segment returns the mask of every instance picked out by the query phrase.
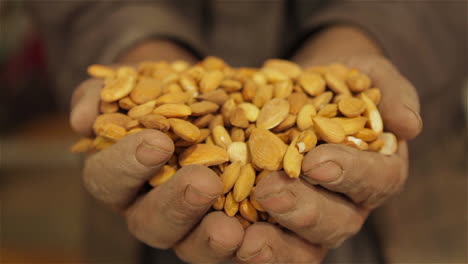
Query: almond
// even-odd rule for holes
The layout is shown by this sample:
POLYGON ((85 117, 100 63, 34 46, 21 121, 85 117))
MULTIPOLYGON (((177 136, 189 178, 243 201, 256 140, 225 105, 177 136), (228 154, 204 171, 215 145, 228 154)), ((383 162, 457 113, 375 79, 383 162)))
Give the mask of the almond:
POLYGON ((225 149, 229 148, 228 147, 232 142, 232 141, 228 132, 224 127, 225 126, 218 125, 214 127, 212 131, 212 136, 215 143, 217 145, 225 149))
POLYGON ((220 195, 222 196, 219 196, 213 205, 213 208, 216 210, 223 210, 226 197, 224 195, 220 195))
POLYGON ((256 124, 258 128, 265 129, 270 129, 276 126, 286 119, 289 113, 289 107, 290 109, 289 103, 287 100, 279 98, 275 98, 264 105, 259 114, 256 124))
POLYGON ((226 67, 226 66, 223 60, 217 57, 213 56, 207 56, 201 63, 201 64, 205 69, 210 70, 221 70, 226 67))
POLYGON ((249 200, 251 204, 252 204, 255 209, 261 212, 266 212, 266 211, 257 200, 255 197, 255 188, 253 188, 249 196, 249 200))
POLYGON ((256 94, 256 90, 257 86, 255 82, 251 80, 246 80, 246 81, 242 90, 242 92, 241 92, 245 101, 252 101, 256 94))
POLYGON ((248 197, 254 185, 255 181, 255 175, 256 177, 255 171, 250 163, 246 163, 248 164, 243 165, 240 170, 239 176, 234 186, 233 191, 233 197, 236 202, 240 202, 244 200, 244 199, 248 197))
POLYGON ((288 80, 288 76, 280 71, 272 68, 262 68, 261 71, 264 75, 269 83, 274 83, 283 81, 288 80))
POLYGON ((272 129, 272 131, 276 133, 284 131, 294 126, 296 123, 297 116, 292 114, 288 114, 288 116, 282 122, 272 129))
POLYGON ((209 129, 212 131, 214 128, 215 127, 219 125, 220 126, 224 126, 224 124, 223 117, 220 115, 216 115, 212 120, 209 125, 209 129))
POLYGON ((246 128, 249 126, 249 122, 245 114, 245 112, 242 108, 238 107, 236 107, 236 108, 233 112, 230 117, 230 123, 234 126, 242 128, 246 128))
POLYGON ((126 130, 128 130, 138 127, 142 127, 139 120, 132 120, 130 121, 124 126, 126 130))
POLYGON ((196 81, 190 76, 186 74, 187 75, 182 75, 179 80, 180 85, 181 85, 185 92, 186 92, 191 95, 198 93, 198 87, 196 81))
POLYGON ((362 92, 367 96, 373 101, 375 105, 378 105, 380 103, 381 99, 381 93, 379 89, 377 88, 372 88, 362 92))
POLYGON ((134 128, 128 130, 130 131, 127 131, 127 135, 128 135, 140 132, 141 131, 145 129, 140 127, 136 127, 134 128))
POLYGON ((198 144, 190 147, 182 152, 179 156, 179 163, 181 166, 185 166, 193 164, 200 165, 209 166, 218 165, 228 161, 228 153, 224 149, 217 146, 205 144, 198 144))
POLYGON ((359 117, 351 118, 341 118, 343 117, 332 118, 332 120, 341 124, 341 125, 344 129, 346 135, 351 135, 355 134, 360 130, 365 127, 366 121, 367 123, 367 118, 360 116, 359 117))
POLYGON ((252 79, 257 86, 262 86, 267 84, 267 79, 264 73, 256 71, 252 76, 252 79))
POLYGON ((131 118, 123 114, 119 113, 111 113, 109 114, 103 114, 98 116, 95 121, 93 125, 93 129, 95 133, 96 134, 100 134, 99 133, 103 128, 105 126, 110 123, 118 126, 125 127, 125 126, 128 122, 132 120, 131 118))
POLYGON ((306 92, 310 95, 312 96, 316 96, 324 92, 325 90, 326 85, 325 81, 322 77, 321 75, 315 73, 305 72, 299 76, 298 82, 304 90, 306 92))
POLYGON ((351 70, 348 74, 346 80, 346 82, 349 88, 352 92, 361 92, 368 89, 371 85, 371 81, 369 77, 367 75, 363 74, 356 70, 351 70))
POLYGON ((295 138, 288 147, 283 160, 283 167, 286 174, 291 178, 295 178, 299 177, 301 170, 303 158, 303 156, 298 150, 296 146, 298 139, 299 138, 295 138))
POLYGON ((226 197, 224 205, 224 210, 226 214, 227 215, 232 217, 233 216, 238 212, 239 208, 239 203, 234 200, 232 192, 229 192, 226 197))
POLYGON ((344 140, 345 136, 345 131, 343 127, 342 127, 340 123, 328 118, 317 116, 313 118, 315 131, 319 134, 320 138, 324 140, 329 143, 340 143, 344 140))
POLYGON ((71 152, 76 153, 88 152, 89 151, 93 149, 93 139, 89 138, 83 138, 79 140, 79 141, 72 145, 71 150, 71 152))
POLYGON ((231 130, 231 138, 233 142, 245 142, 245 133, 243 129, 235 127, 234 126, 231 130))
POLYGON ((93 143, 93 147, 97 150, 102 150, 107 148, 111 146, 116 142, 112 140, 105 137, 99 136, 98 136, 94 139, 93 143))
POLYGON ((369 144, 369 150, 377 152, 381 150, 384 145, 385 144, 383 140, 379 138, 376 139, 376 140, 370 143, 369 144))
POLYGON ((252 99, 252 103, 256 105, 258 108, 262 108, 264 104, 271 100, 273 95, 273 86, 271 85, 261 85, 256 89, 256 93, 254 98, 252 99))
POLYGON ((149 114, 139 118, 139 120, 144 127, 152 129, 155 129, 166 132, 170 129, 170 125, 169 120, 165 117, 161 115, 157 114, 149 114))
POLYGON ((162 89, 162 94, 177 93, 182 93, 184 92, 182 88, 179 84, 175 83, 171 83, 169 84, 164 86, 163 91, 162 89))
POLYGON ((316 115, 316 111, 315 107, 311 104, 307 104, 302 107, 302 108, 298 113, 296 122, 299 129, 299 130, 303 131, 312 127, 313 123, 312 118, 316 115))
POLYGON ((356 117, 360 115, 364 112, 365 108, 365 105, 363 101, 358 98, 350 97, 348 97, 341 100, 338 105, 340 112, 344 115, 348 117, 356 117))
POLYGON ((238 105, 238 107, 243 109, 246 117, 249 122, 253 122, 257 121, 260 111, 258 107, 255 105, 251 103, 242 103, 238 105))
POLYGON ((207 114, 216 112, 219 108, 219 105, 215 103, 208 101, 203 101, 195 103, 194 103, 190 105, 191 110, 192 114, 190 115, 197 116, 205 115, 207 114))
POLYGON ((224 104, 229 98, 228 94, 223 90, 221 89, 217 89, 200 95, 199 98, 200 99, 208 101, 215 103, 220 106, 224 104))
POLYGON ((171 93, 165 94, 157 98, 156 101, 158 105, 167 104, 182 104, 188 102, 190 98, 190 94, 183 92, 175 92, 171 93))
POLYGON ((391 155, 397 152, 398 142, 398 141, 395 135, 391 133, 387 132, 383 133, 379 136, 379 137, 384 143, 379 152, 386 155, 391 155))
POLYGON ((152 100, 140 105, 134 107, 127 112, 128 116, 134 119, 138 119, 138 118, 151 113, 154 109, 156 104, 156 100, 152 100))
POLYGON ((346 136, 344 141, 341 143, 352 147, 353 147, 360 150, 367 150, 368 148, 368 144, 364 141, 358 138, 351 136, 346 136))
POLYGON ((338 94, 350 94, 350 91, 347 85, 344 81, 344 80, 339 78, 336 74, 329 72, 327 72, 324 76, 326 82, 328 87, 333 91, 338 94))
POLYGON ((119 104, 120 108, 127 110, 129 110, 138 105, 134 102, 128 97, 125 97, 119 100, 119 104))
POLYGON ((290 106, 290 113, 293 114, 297 115, 302 108, 307 102, 307 98, 308 99, 306 94, 302 93, 295 92, 288 97, 288 99, 290 106))
POLYGON ((117 78, 132 76, 133 77, 136 79, 136 78, 138 75, 138 74, 134 68, 129 66, 122 66, 117 69, 116 74, 117 78))
POLYGON ((301 68, 297 64, 290 61, 278 59, 270 59, 266 61, 265 62, 263 66, 263 67, 273 69, 283 73, 284 74, 290 78, 294 79, 298 77, 301 73, 302 72, 301 68))
POLYGON ((92 64, 94 65, 90 65, 87 69, 87 73, 92 77, 97 78, 103 78, 114 77, 116 74, 116 72, 110 67, 104 65, 92 64))
POLYGON ((204 128, 207 127, 214 118, 215 116, 212 114, 208 114, 199 117, 193 121, 193 124, 200 128, 204 128))
POLYGON ((371 142, 377 139, 378 135, 376 132, 371 129, 367 128, 361 128, 357 133, 353 135, 355 137, 363 140, 367 142, 371 142))
POLYGON ((252 224, 240 215, 235 215, 235 216, 238 220, 242 226, 244 230, 248 228, 248 227, 252 224))
POLYGON ((368 118, 368 123, 370 128, 376 132, 378 134, 382 133, 383 129, 383 122, 380 114, 376 106, 372 100, 363 93, 361 93, 360 96, 363 101, 364 101, 366 108, 364 112, 364 116, 368 118))
POLYGON ((242 165, 241 163, 237 161, 232 163, 226 167, 224 171, 221 175, 220 177, 222 182, 223 182, 223 193, 225 194, 229 192, 232 188, 236 182, 240 174, 240 172, 242 165))
POLYGON ((292 93, 293 89, 293 85, 291 81, 290 80, 286 80, 284 81, 278 82, 274 84, 273 93, 273 97, 276 98, 287 98, 292 93))
POLYGON ((197 140, 200 136, 200 132, 199 128, 189 122, 186 121, 181 119, 175 118, 170 118, 169 120, 172 131, 178 136, 183 139, 187 141, 193 142, 197 140))
POLYGON ((329 91, 328 91, 319 95, 311 100, 311 104, 313 104, 316 110, 320 110, 323 106, 329 103, 333 97, 333 93, 329 91))
POLYGON ((316 136, 314 131, 310 130, 305 130, 299 135, 297 141, 296 146, 299 152, 300 153, 304 153, 309 152, 312 148, 316 146, 317 142, 317 136, 316 136))
POLYGON ((169 165, 165 165, 149 180, 149 184, 154 187, 158 186, 163 184, 172 178, 172 176, 176 173, 177 169, 174 167, 169 165))
POLYGON ((201 93, 206 93, 214 90, 218 88, 224 78, 224 74, 222 71, 218 70, 214 70, 205 73, 200 82, 200 89, 201 93))
POLYGON ((122 76, 124 77, 119 77, 111 81, 107 84, 104 87, 101 91, 101 100, 107 102, 111 102, 116 101, 125 97, 125 96, 129 95, 135 86, 135 82, 136 80, 134 76, 122 76))
POLYGON ((100 104, 100 112, 103 113, 114 113, 118 111, 119 107, 118 103, 116 102, 107 102, 101 101, 100 104))
POLYGON ((327 104, 323 106, 318 113, 319 117, 320 116, 331 118, 336 116, 338 112, 338 106, 335 104, 327 104))
POLYGON ((192 114, 192 111, 190 107, 186 105, 182 104, 164 104, 155 108, 153 112, 154 114, 158 114, 169 118, 174 117, 183 118, 188 116, 192 114))
POLYGON ((253 223, 258 221, 258 216, 257 212, 255 208, 250 202, 247 198, 240 203, 239 211, 242 217, 243 216, 248 221, 253 223))
POLYGON ((334 63, 329 65, 328 65, 325 67, 326 71, 325 73, 329 72, 336 76, 338 78, 342 80, 345 80, 348 75, 349 71, 349 69, 344 65, 340 63, 334 63))
POLYGON ((240 81, 227 79, 227 80, 222 81, 220 85, 222 89, 223 89, 228 92, 235 92, 241 90, 242 86, 242 84, 240 81))
POLYGON ((237 107, 235 102, 234 99, 230 98, 224 103, 221 109, 221 113, 224 121, 226 124, 230 122, 230 119, 232 114, 237 107))
POLYGON ((268 170, 273 171, 281 169, 282 165, 283 156, 286 151, 287 147, 280 138, 266 129, 254 128, 250 135, 248 143, 249 153, 250 153, 252 162, 256 168, 268 170))
POLYGON ((249 160, 247 145, 245 142, 234 142, 228 146, 227 150, 229 157, 230 161, 233 162, 239 161, 243 164, 246 164, 249 160))
POLYGON ((234 92, 236 93, 232 93, 228 96, 233 99, 235 100, 233 101, 237 104, 243 103, 244 101, 242 94, 239 92, 234 92))
POLYGON ((336 104, 339 104, 340 103, 342 99, 352 97, 352 95, 346 94, 340 94, 336 95, 334 98, 333 96, 333 100, 332 102, 336 104))
POLYGON ((151 78, 140 78, 138 82, 132 91, 131 90, 130 97, 131 99, 138 104, 142 104, 155 99, 161 94, 162 90, 162 82, 151 78))
POLYGON ((251 133, 253 130, 254 128, 255 130, 256 126, 255 124, 250 124, 245 130, 245 136, 247 140, 249 138, 251 133))

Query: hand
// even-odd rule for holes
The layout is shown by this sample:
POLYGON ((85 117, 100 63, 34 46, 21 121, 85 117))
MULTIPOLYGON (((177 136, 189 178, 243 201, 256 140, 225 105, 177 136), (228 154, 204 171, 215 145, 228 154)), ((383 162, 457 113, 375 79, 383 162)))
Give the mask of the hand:
MULTIPOLYGON (((238 220, 227 216, 221 212, 213 212, 205 215, 218 196, 222 194, 223 186, 218 176, 211 170, 202 166, 188 166, 181 169, 166 183, 144 194, 140 194, 142 187, 170 157, 174 150, 174 144, 168 136, 156 130, 145 130, 138 133, 127 136, 115 144, 87 158, 84 170, 84 185, 91 195, 105 205, 118 211, 126 220, 129 230, 136 238, 152 247, 163 249, 173 248, 181 259, 191 262, 220 262, 233 256, 242 240, 244 231, 238 220)), ((91 79, 82 83, 75 92, 72 102, 71 125, 76 131, 84 135, 90 135, 93 122, 97 116, 101 88, 103 84, 101 80, 91 79)), ((122 63, 137 62, 140 57, 147 59, 182 59, 193 62, 193 57, 182 56, 180 51, 166 43, 153 44, 138 47, 123 57, 122 63), (172 51, 173 57, 166 58, 172 51), (163 53, 165 57, 157 57, 163 53)))
POLYGON ((299 180, 289 178, 284 172, 274 172, 263 179, 256 187, 256 197, 261 204, 287 231, 265 223, 252 224, 246 231, 244 240, 237 254, 238 258, 247 263, 276 262, 300 262, 315 263, 321 261, 326 252, 326 248, 338 247, 345 240, 358 232, 371 211, 382 204, 387 199, 401 190, 407 177, 408 157, 406 140, 414 137, 422 130, 422 123, 419 114, 419 104, 415 89, 395 68, 390 62, 381 56, 378 47, 363 33, 353 28, 345 27, 337 27, 326 31, 310 41, 295 57, 297 62, 305 67, 336 62, 342 62, 352 68, 356 68, 370 76, 375 86, 380 88, 382 93, 382 101, 379 107, 387 130, 395 133, 400 140, 398 153, 388 156, 378 153, 362 151, 343 145, 329 144, 321 145, 311 150, 304 158, 302 170, 303 174, 299 180), (319 183, 314 186, 310 182, 319 183))

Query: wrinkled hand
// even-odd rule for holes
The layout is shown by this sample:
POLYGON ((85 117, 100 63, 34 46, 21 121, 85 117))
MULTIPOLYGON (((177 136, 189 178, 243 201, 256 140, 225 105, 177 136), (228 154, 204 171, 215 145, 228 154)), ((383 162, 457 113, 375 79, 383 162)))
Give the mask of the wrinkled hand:
POLYGON ((305 53, 298 57, 298 62, 305 67, 336 62, 342 62, 351 68, 355 68, 369 75, 375 87, 380 87, 382 94, 382 100, 379 106, 386 130, 393 132, 400 140, 397 153, 388 157, 379 153, 362 151, 343 145, 329 144, 321 145, 313 149, 305 156, 302 169, 303 173, 300 180, 289 178, 284 172, 275 172, 264 178, 256 187, 256 197, 261 204, 278 222, 281 226, 293 232, 284 231, 270 224, 262 223, 254 224, 246 230, 244 241, 236 255, 247 263, 278 262, 303 262, 312 263, 319 262, 326 252, 325 248, 336 248, 345 240, 358 232, 371 211, 401 190, 407 177, 408 155, 406 140, 415 137, 422 130, 422 123, 419 114, 419 103, 415 89, 396 69, 390 62, 377 53, 371 52, 348 56, 346 51, 335 52, 329 48, 317 47, 322 53, 305 53))

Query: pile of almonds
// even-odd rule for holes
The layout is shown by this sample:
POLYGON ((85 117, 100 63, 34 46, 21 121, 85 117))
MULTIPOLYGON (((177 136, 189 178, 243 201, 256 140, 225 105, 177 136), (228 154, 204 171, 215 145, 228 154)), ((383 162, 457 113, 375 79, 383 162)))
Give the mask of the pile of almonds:
POLYGON ((72 147, 72 152, 92 152, 107 148, 127 135, 146 129, 156 129, 164 132, 175 142, 176 150, 171 159, 149 182, 152 186, 158 186, 170 179, 180 167, 195 164, 208 166, 219 175, 224 185, 224 193, 213 206, 215 210, 224 210, 227 215, 237 217, 245 227, 258 220, 275 222, 255 199, 253 193, 259 180, 270 171, 284 170, 291 178, 300 176, 303 156, 318 144, 329 143, 342 144, 362 150, 373 151, 389 155, 397 151, 397 140, 394 134, 383 132, 383 123, 377 107, 382 96, 378 88, 373 88, 369 77, 355 69, 349 69, 341 64, 337 64, 303 69, 293 62, 276 59, 267 60, 261 69, 251 68, 231 68, 219 58, 208 57, 194 66, 183 61, 167 62, 143 62, 136 68, 124 66, 116 68, 99 65, 91 65, 87 71, 92 77, 103 78, 104 84, 101 93, 100 110, 102 114, 95 120, 93 127, 96 137, 82 139, 72 147))

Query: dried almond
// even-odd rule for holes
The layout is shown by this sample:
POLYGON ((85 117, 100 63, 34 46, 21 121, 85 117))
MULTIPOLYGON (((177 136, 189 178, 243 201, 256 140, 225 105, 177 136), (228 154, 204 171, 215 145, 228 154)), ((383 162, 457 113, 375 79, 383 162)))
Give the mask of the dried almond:
POLYGON ((258 108, 262 108, 264 104, 271 100, 273 95, 273 86, 271 85, 261 85, 256 89, 256 93, 254 98, 252 99, 252 103, 256 105, 258 108))
POLYGON ((190 107, 184 104, 164 104, 155 108, 153 112, 154 114, 158 114, 168 118, 173 117, 183 118, 188 116, 192 114, 192 111, 190 107))
POLYGON ((256 174, 254 169, 250 163, 246 163, 248 164, 243 165, 240 170, 239 176, 234 186, 233 191, 233 197, 236 202, 240 202, 244 200, 244 199, 248 197, 254 185, 255 179, 256 174))
POLYGON ((285 132, 275 134, 286 144, 289 144, 290 143, 290 139, 289 134, 287 131, 285 132))
POLYGON ((378 105, 380 103, 381 99, 381 93, 379 89, 377 88, 372 88, 362 92, 367 96, 373 101, 375 105, 378 105))
POLYGON ((296 122, 297 116, 292 114, 288 114, 288 116, 282 122, 272 129, 272 131, 276 133, 284 131, 294 126, 296 122))
POLYGON ((140 127, 136 127, 134 128, 133 128, 128 131, 127 130, 127 135, 128 135, 140 132, 141 131, 145 129, 140 127))
POLYGON ((140 123, 146 128, 155 129, 166 132, 170 129, 170 124, 169 120, 165 117, 161 115, 157 114, 149 114, 139 118, 140 123))
POLYGON ((299 152, 300 153, 304 153, 309 152, 312 148, 316 146, 317 142, 317 137, 314 131, 310 130, 305 130, 299 135, 297 141, 296 146, 299 152))
POLYGON ((303 131, 312 127, 313 123, 312 118, 317 115, 315 107, 311 104, 307 104, 302 107, 302 108, 298 113, 296 122, 299 129, 299 130, 303 131))
POLYGON ((331 119, 319 116, 313 117, 315 131, 319 134, 320 138, 324 140, 329 143, 340 143, 344 140, 345 136, 345 131, 344 129, 339 122, 337 122, 331 119))
POLYGON ((290 61, 278 59, 270 59, 266 61, 265 62, 263 66, 265 68, 267 68, 274 69, 280 72, 281 72, 290 78, 294 79, 298 77, 301 73, 302 71, 300 67, 295 63, 290 61))
POLYGON ((214 118, 215 116, 212 114, 208 114, 199 117, 193 121, 193 124, 200 128, 204 128, 207 127, 214 118))
POLYGON ((247 146, 248 145, 244 142, 233 142, 228 146, 227 150, 229 157, 230 161, 233 162, 239 161, 243 164, 246 164, 249 160, 247 146))
POLYGON ((210 166, 218 165, 228 161, 228 153, 224 149, 217 146, 205 144, 196 144, 184 150, 179 156, 179 163, 181 166, 185 166, 193 164, 199 165, 210 166))
POLYGON ((222 196, 219 196, 213 205, 213 208, 216 210, 222 210, 224 209, 224 205, 226 197, 224 195, 220 195, 222 196))
POLYGON ((231 138, 233 142, 245 142, 245 133, 243 129, 235 127, 234 126, 231 130, 231 138))
POLYGON ((284 81, 289 79, 287 75, 278 70, 271 68, 262 68, 261 71, 264 75, 269 83, 274 83, 284 81))
POLYGON ((182 87, 188 94, 193 95, 198 93, 198 87, 196 82, 191 76, 187 75, 183 75, 181 76, 180 77, 179 82, 182 87))
POLYGON ((222 105, 226 102, 229 98, 228 94, 223 90, 221 89, 217 89, 200 95, 199 98, 200 99, 212 102, 217 104, 221 106, 222 105))
POLYGON ((108 66, 103 65, 93 64, 94 65, 90 65, 87 69, 88 74, 92 77, 97 78, 103 78, 114 77, 116 74, 115 70, 112 68, 108 66))
POLYGON ((393 133, 385 132, 386 133, 382 133, 379 137, 384 143, 379 152, 386 155, 391 155, 397 152, 398 142, 397 138, 396 137, 393 133))
POLYGON ((252 205, 248 199, 244 199, 240 204, 239 211, 242 217, 243 216, 248 221, 253 223, 258 221, 258 216, 257 211, 253 205, 252 205))
POLYGON ((382 133, 383 129, 383 123, 382 118, 376 106, 372 100, 363 93, 361 93, 360 96, 363 101, 364 101, 366 108, 364 112, 364 116, 368 118, 368 123, 370 128, 376 132, 378 134, 382 133))
POLYGON ((259 108, 255 105, 251 103, 242 103, 237 106, 243 109, 246 117, 249 122, 254 122, 256 121, 258 117, 260 112, 259 108))
POLYGON ((331 73, 341 79, 341 80, 345 80, 349 72, 349 69, 344 65, 340 63, 332 63, 334 64, 327 65, 325 69, 325 73, 327 72, 331 73))
POLYGON ((78 142, 74 143, 71 148, 71 152, 76 153, 87 152, 93 149, 93 139, 89 138, 81 138, 78 142))
POLYGON ((127 125, 124 126, 126 130, 129 130, 137 127, 141 127, 141 125, 139 121, 140 120, 135 120, 137 119, 133 120, 132 120, 125 124, 127 125))
POLYGON ((138 118, 151 113, 154 109, 156 104, 156 100, 152 100, 140 105, 134 107, 127 112, 128 116, 134 119, 138 119, 138 118))
POLYGON ((172 131, 178 136, 183 139, 187 141, 193 142, 197 140, 200 136, 200 129, 191 123, 181 119, 175 118, 170 118, 169 120, 172 131))
POLYGON ((252 80, 254 81, 257 86, 262 86, 267 84, 267 79, 264 73, 260 72, 255 72, 252 76, 252 80))
POLYGON ((339 104, 340 103, 342 99, 351 97, 353 95, 345 94, 339 94, 334 97, 333 98, 332 102, 336 104, 339 104))
POLYGON ((183 92, 175 92, 171 93, 165 94, 157 98, 156 101, 158 105, 167 104, 182 104, 188 102, 191 97, 190 98, 190 94, 183 92))
POLYGON ((242 226, 244 230, 248 228, 248 227, 252 224, 240 215, 235 215, 235 216, 238 220, 242 226))
POLYGON ((245 101, 252 101, 256 94, 256 90, 257 86, 255 82, 251 80, 246 80, 246 81, 242 90, 242 94, 245 101))
POLYGON ((228 92, 235 92, 241 90, 242 86, 242 84, 240 81, 228 79, 223 81, 222 81, 220 85, 222 88, 223 89, 228 92))
POLYGON ((255 188, 253 188, 249 196, 249 200, 251 204, 252 204, 255 209, 261 212, 266 212, 266 211, 257 200, 255 197, 255 188))
POLYGON ((138 105, 134 102, 128 97, 125 97, 119 100, 119 105, 122 109, 129 110, 138 105))
POLYGON ((122 76, 124 77, 119 77, 110 81, 111 82, 107 83, 101 91, 101 100, 107 102, 111 102, 116 101, 130 94, 133 89, 135 85, 136 80, 134 76, 122 76))
POLYGON ((116 72, 117 79, 118 78, 131 76, 136 78, 138 75, 137 71, 132 67, 128 66, 119 66, 116 72))
POLYGON ((287 98, 292 93, 293 89, 293 85, 291 81, 290 80, 286 80, 284 81, 278 82, 274 84, 273 93, 273 97, 276 98, 287 98))
POLYGON ((219 125, 220 126, 224 126, 224 124, 223 117, 220 115, 216 115, 210 123, 209 125, 209 129, 212 131, 213 130, 215 126, 219 125))
POLYGON ((224 205, 224 210, 226 214, 227 215, 232 217, 233 216, 238 212, 239 208, 239 203, 234 200, 232 192, 229 192, 226 197, 224 205))
POLYGON ((182 93, 184 92, 182 88, 179 84, 175 83, 171 83, 166 85, 165 85, 163 89, 162 90, 162 94, 177 93, 182 93))
POLYGON ((356 117, 360 115, 364 112, 365 108, 365 105, 362 99, 352 97, 348 97, 341 100, 338 105, 340 112, 344 115, 348 117, 356 117))
POLYGON ((379 138, 376 139, 376 140, 370 143, 369 144, 369 150, 377 152, 381 150, 384 145, 385 144, 383 140, 379 138))
POLYGON ((172 178, 172 176, 176 173, 177 169, 174 167, 169 165, 165 165, 149 180, 149 184, 154 187, 158 186, 163 184, 172 178))
POLYGON ((295 92, 288 97, 288 99, 290 106, 290 113, 293 114, 297 115, 302 108, 307 102, 307 98, 308 99, 306 94, 302 93, 295 92))
POLYGON ((230 117, 230 124, 232 124, 234 126, 242 128, 246 128, 249 126, 249 122, 246 116, 245 112, 242 108, 238 107, 236 107, 236 108, 232 113, 230 117))
POLYGON ((181 138, 176 141, 175 144, 176 147, 188 147, 193 145, 202 143, 209 137, 211 133, 209 129, 200 129, 200 134, 199 138, 195 141, 187 141, 181 138))
POLYGON ((320 110, 323 106, 329 103, 333 97, 333 93, 329 91, 328 91, 319 95, 311 100, 311 104, 313 104, 316 110, 320 110))
POLYGON ((229 192, 232 188, 236 182, 240 174, 240 172, 242 165, 238 160, 237 162, 233 162, 225 168, 224 172, 222 173, 220 177, 222 182, 223 182, 223 193, 225 194, 229 192))
POLYGON ((214 90, 218 88, 220 85, 224 78, 224 74, 222 71, 218 70, 212 70, 214 71, 209 71, 204 74, 200 82, 200 89, 201 93, 206 93, 214 90))
POLYGON ((353 135, 355 137, 363 140, 367 142, 371 142, 377 139, 378 135, 376 132, 371 129, 367 128, 361 128, 357 133, 353 135))
POLYGON ((221 113, 224 121, 224 123, 228 124, 230 121, 231 116, 234 111, 237 107, 235 101, 234 103, 234 99, 230 98, 224 103, 221 109, 221 113))
POLYGON ((255 130, 256 126, 255 124, 250 124, 245 130, 245 135, 247 140, 249 138, 251 133, 253 130, 254 128, 255 130))
POLYGON ((242 94, 239 92, 234 92, 236 93, 232 93, 228 96, 233 99, 234 99, 235 103, 238 104, 243 103, 244 101, 242 94))
POLYGON ((323 106, 318 113, 319 117, 320 116, 331 118, 336 116, 338 112, 338 108, 337 104, 327 104, 323 106))
POLYGON ((98 135, 110 139, 114 141, 117 141, 123 138, 126 134, 126 130, 124 127, 110 123, 107 123, 100 128, 98 132, 98 135))
POLYGON ((287 133, 289 137, 289 142, 290 142, 299 137, 301 133, 302 132, 297 129, 297 128, 294 127, 287 130, 287 133))
POLYGON ((232 142, 232 141, 228 132, 223 126, 218 125, 214 127, 212 131, 212 135, 213 139, 216 144, 217 145, 225 149, 229 148, 228 147, 232 142))
POLYGON ((323 79, 321 75, 315 73, 307 72, 303 72, 299 77, 298 82, 304 90, 306 92, 310 95, 313 96, 317 96, 325 91, 326 84, 324 79, 323 79))
POLYGON ((270 129, 276 126, 286 119, 289 113, 289 107, 290 109, 289 103, 286 99, 276 98, 270 101, 269 101, 264 105, 259 114, 257 120, 256 124, 258 128, 265 129, 270 129))
POLYGON ((299 138, 295 138, 288 147, 284 156, 283 163, 283 167, 286 174, 291 178, 295 178, 299 177, 301 170, 302 163, 304 156, 298 150, 296 146, 298 139, 299 138))
POLYGON ((102 130, 105 125, 110 123, 113 124, 123 127, 130 121, 132 120, 131 118, 126 115, 119 113, 111 113, 107 114, 103 114, 98 116, 95 121, 93 125, 93 129, 95 133, 95 134, 99 134, 99 131, 102 130))
POLYGON ((286 151, 287 147, 280 138, 266 129, 254 128, 250 135, 248 143, 249 152, 251 157, 252 162, 256 168, 274 171, 281 169, 282 165, 283 156, 286 151))
POLYGON ((213 56, 207 56, 201 63, 201 64, 205 69, 210 70, 221 70, 225 68, 226 66, 225 62, 221 59, 217 57, 213 56))
POLYGON ((371 81, 369 77, 366 75, 356 70, 351 70, 348 74, 346 80, 346 82, 349 88, 352 92, 361 92, 368 89, 371 85, 371 81))
POLYGON ((339 78, 337 75, 330 72, 327 72, 324 76, 327 86, 333 91, 338 94, 350 94, 350 91, 347 85, 344 80, 339 78))
POLYGON ((360 150, 367 150, 368 148, 368 144, 364 141, 360 139, 353 136, 346 136, 344 141, 341 143, 355 148, 356 148, 360 150))
POLYGON ((138 104, 142 104, 155 99, 161 94, 162 88, 162 82, 151 78, 141 78, 133 89, 130 94, 130 98, 136 103, 138 104))
POLYGON ((333 121, 340 123, 344 130, 346 135, 351 135, 355 134, 360 130, 365 127, 366 121, 367 123, 367 118, 360 116, 359 117, 351 118, 344 118, 340 117, 332 118, 333 121))
POLYGON ((100 112, 103 113, 114 113, 118 111, 119 107, 118 103, 116 102, 107 102, 101 101, 100 104, 100 112))
POLYGON ((192 114, 190 115, 197 116, 205 115, 207 114, 216 112, 219 108, 219 105, 215 103, 208 101, 203 101, 195 103, 194 103, 190 105, 191 110, 192 114))
POLYGON ((97 150, 102 150, 107 148, 111 146, 116 142, 110 139, 102 136, 98 136, 94 139, 93 143, 93 147, 97 150))

